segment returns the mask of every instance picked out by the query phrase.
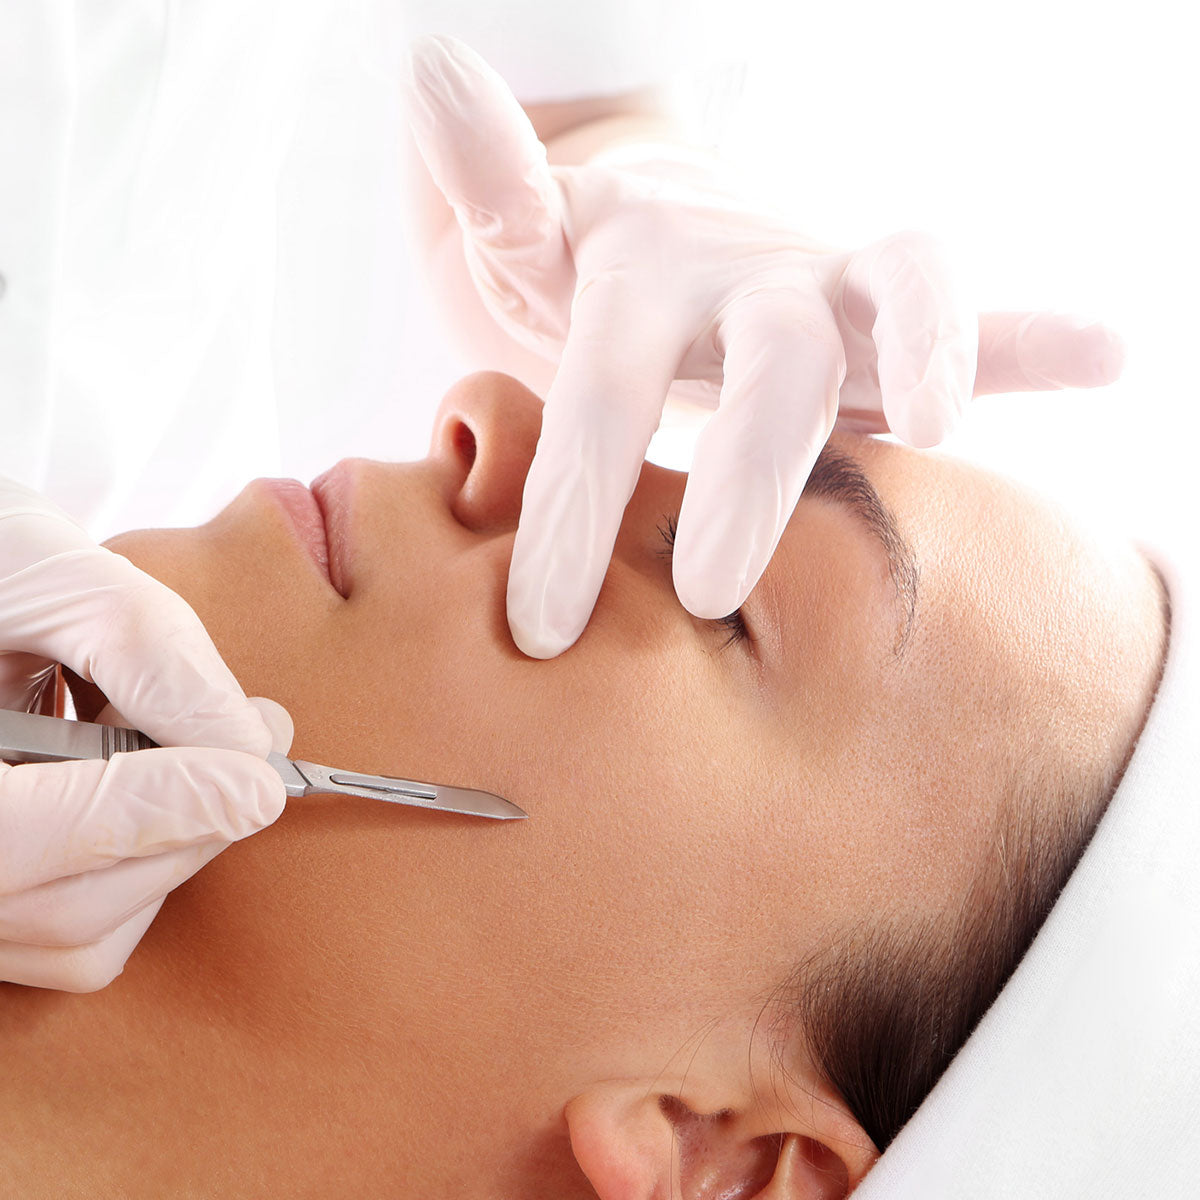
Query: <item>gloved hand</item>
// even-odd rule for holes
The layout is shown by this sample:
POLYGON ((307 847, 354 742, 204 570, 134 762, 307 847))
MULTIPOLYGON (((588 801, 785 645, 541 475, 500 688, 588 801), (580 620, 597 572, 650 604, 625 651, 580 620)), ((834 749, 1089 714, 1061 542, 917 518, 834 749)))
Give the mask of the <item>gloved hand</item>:
POLYGON ((187 603, 126 560, 96 545, 81 527, 34 492, 0 478, 0 706, 27 711, 59 662, 98 686, 127 722, 168 747, 93 761, 0 767, 0 980, 75 992, 97 991, 115 978, 157 913, 165 896, 230 844, 272 823, 283 810, 286 795, 277 773, 263 761, 270 750, 286 751, 292 739, 291 719, 273 700, 247 700, 187 603))
POLYGON ((698 440, 677 525, 672 574, 679 599, 696 617, 723 617, 742 604, 768 563, 818 455, 838 419, 867 431, 889 430, 913 446, 932 446, 948 434, 972 394, 1101 385, 1117 377, 1124 357, 1120 339, 1106 327, 1051 313, 978 313, 963 297, 937 244, 927 235, 905 231, 848 254, 819 244, 690 156, 665 146, 643 148, 644 162, 602 153, 587 165, 552 168, 525 114, 499 76, 468 48, 448 37, 415 42, 407 87, 412 134, 431 175, 457 215, 469 277, 496 325, 524 347, 559 365, 545 402, 541 437, 527 479, 508 583, 508 621, 517 646, 530 657, 552 657, 572 645, 585 627, 606 571, 621 519, 673 380, 688 381, 685 396, 717 408, 698 440))

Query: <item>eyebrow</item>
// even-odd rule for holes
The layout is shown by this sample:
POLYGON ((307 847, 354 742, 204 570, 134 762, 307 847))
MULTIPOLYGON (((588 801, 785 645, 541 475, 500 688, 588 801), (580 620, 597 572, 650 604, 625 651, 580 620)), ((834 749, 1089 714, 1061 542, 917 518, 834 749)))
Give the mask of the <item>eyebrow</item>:
POLYGON ((915 622, 920 571, 916 556, 900 533, 894 514, 884 503, 857 460, 827 444, 819 455, 802 493, 804 497, 829 499, 845 505, 880 542, 887 557, 891 581, 904 612, 903 626, 892 651, 897 658, 903 655, 915 622))

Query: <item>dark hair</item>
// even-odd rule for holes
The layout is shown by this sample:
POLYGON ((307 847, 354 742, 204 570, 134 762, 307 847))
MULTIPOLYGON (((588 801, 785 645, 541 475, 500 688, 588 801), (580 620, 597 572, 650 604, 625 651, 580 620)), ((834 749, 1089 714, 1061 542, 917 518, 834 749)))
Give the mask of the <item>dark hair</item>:
POLYGON ((925 1098, 1010 977, 1036 935, 1089 842, 1115 790, 1121 771, 1110 768, 1096 786, 1047 804, 1044 788, 1015 785, 998 808, 991 835, 992 851, 976 871, 963 900, 948 919, 926 918, 914 932, 911 916, 857 929, 802 964, 787 986, 814 1067, 837 1092, 881 1153, 925 1098))

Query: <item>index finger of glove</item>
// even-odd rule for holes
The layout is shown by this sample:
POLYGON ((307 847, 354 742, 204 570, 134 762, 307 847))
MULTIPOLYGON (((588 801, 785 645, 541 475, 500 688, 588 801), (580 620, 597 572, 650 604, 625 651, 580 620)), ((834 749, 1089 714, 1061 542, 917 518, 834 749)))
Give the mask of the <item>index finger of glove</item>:
POLYGON ((551 658, 573 645, 587 624, 603 581, 626 506, 636 486, 648 444, 657 425, 683 349, 669 329, 654 327, 653 310, 634 281, 601 278, 579 290, 560 366, 544 406, 540 439, 526 479, 508 583, 506 610, 516 646, 532 658, 551 658))
POLYGON ((61 947, 89 945, 110 936, 128 919, 187 880, 229 846, 225 842, 214 841, 140 858, 130 858, 101 869, 65 876, 11 895, 0 895, 0 943, 61 947))
POLYGON ((187 747, 118 754, 113 759, 0 767, 0 894, 13 894, 61 877, 102 868, 129 858, 143 857, 215 841, 234 842, 272 823, 282 813, 286 797, 280 776, 265 761, 240 752, 187 747))
POLYGON ((845 356, 837 326, 827 306, 784 291, 763 291, 736 302, 722 322, 721 338, 725 345, 724 380, 718 409, 698 438, 675 534, 672 572, 676 591, 682 605, 698 618, 718 619, 735 611, 745 600, 768 565, 820 451, 828 439, 836 417, 839 387, 845 372, 845 356))
POLYGON ((95 683, 130 722, 159 743, 225 747, 264 756, 272 749, 272 735, 260 712, 250 704, 193 610, 183 599, 121 557, 92 544, 45 557, 0 582, 0 625, 6 647, 38 653, 70 667, 85 679, 95 683))
POLYGON ((925 233, 904 232, 879 241, 852 256, 846 270, 846 291, 865 298, 875 313, 871 333, 876 346, 880 394, 889 429, 906 442, 919 448, 938 444, 956 425, 963 407, 972 395, 977 360, 978 316, 961 295, 938 243, 925 233))

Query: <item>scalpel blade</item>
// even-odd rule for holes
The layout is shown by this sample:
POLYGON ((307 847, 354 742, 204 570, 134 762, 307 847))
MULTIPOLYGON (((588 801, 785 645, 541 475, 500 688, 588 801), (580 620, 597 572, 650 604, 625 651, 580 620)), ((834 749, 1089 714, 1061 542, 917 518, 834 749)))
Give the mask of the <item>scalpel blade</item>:
POLYGON ((289 794, 303 795, 316 794, 350 795, 423 808, 503 820, 527 818, 528 814, 512 803, 489 792, 376 775, 359 774, 305 761, 283 759, 281 764, 273 762, 279 756, 271 755, 270 759, 280 772, 286 786, 290 783, 283 764, 304 778, 309 786, 303 791, 289 794))

